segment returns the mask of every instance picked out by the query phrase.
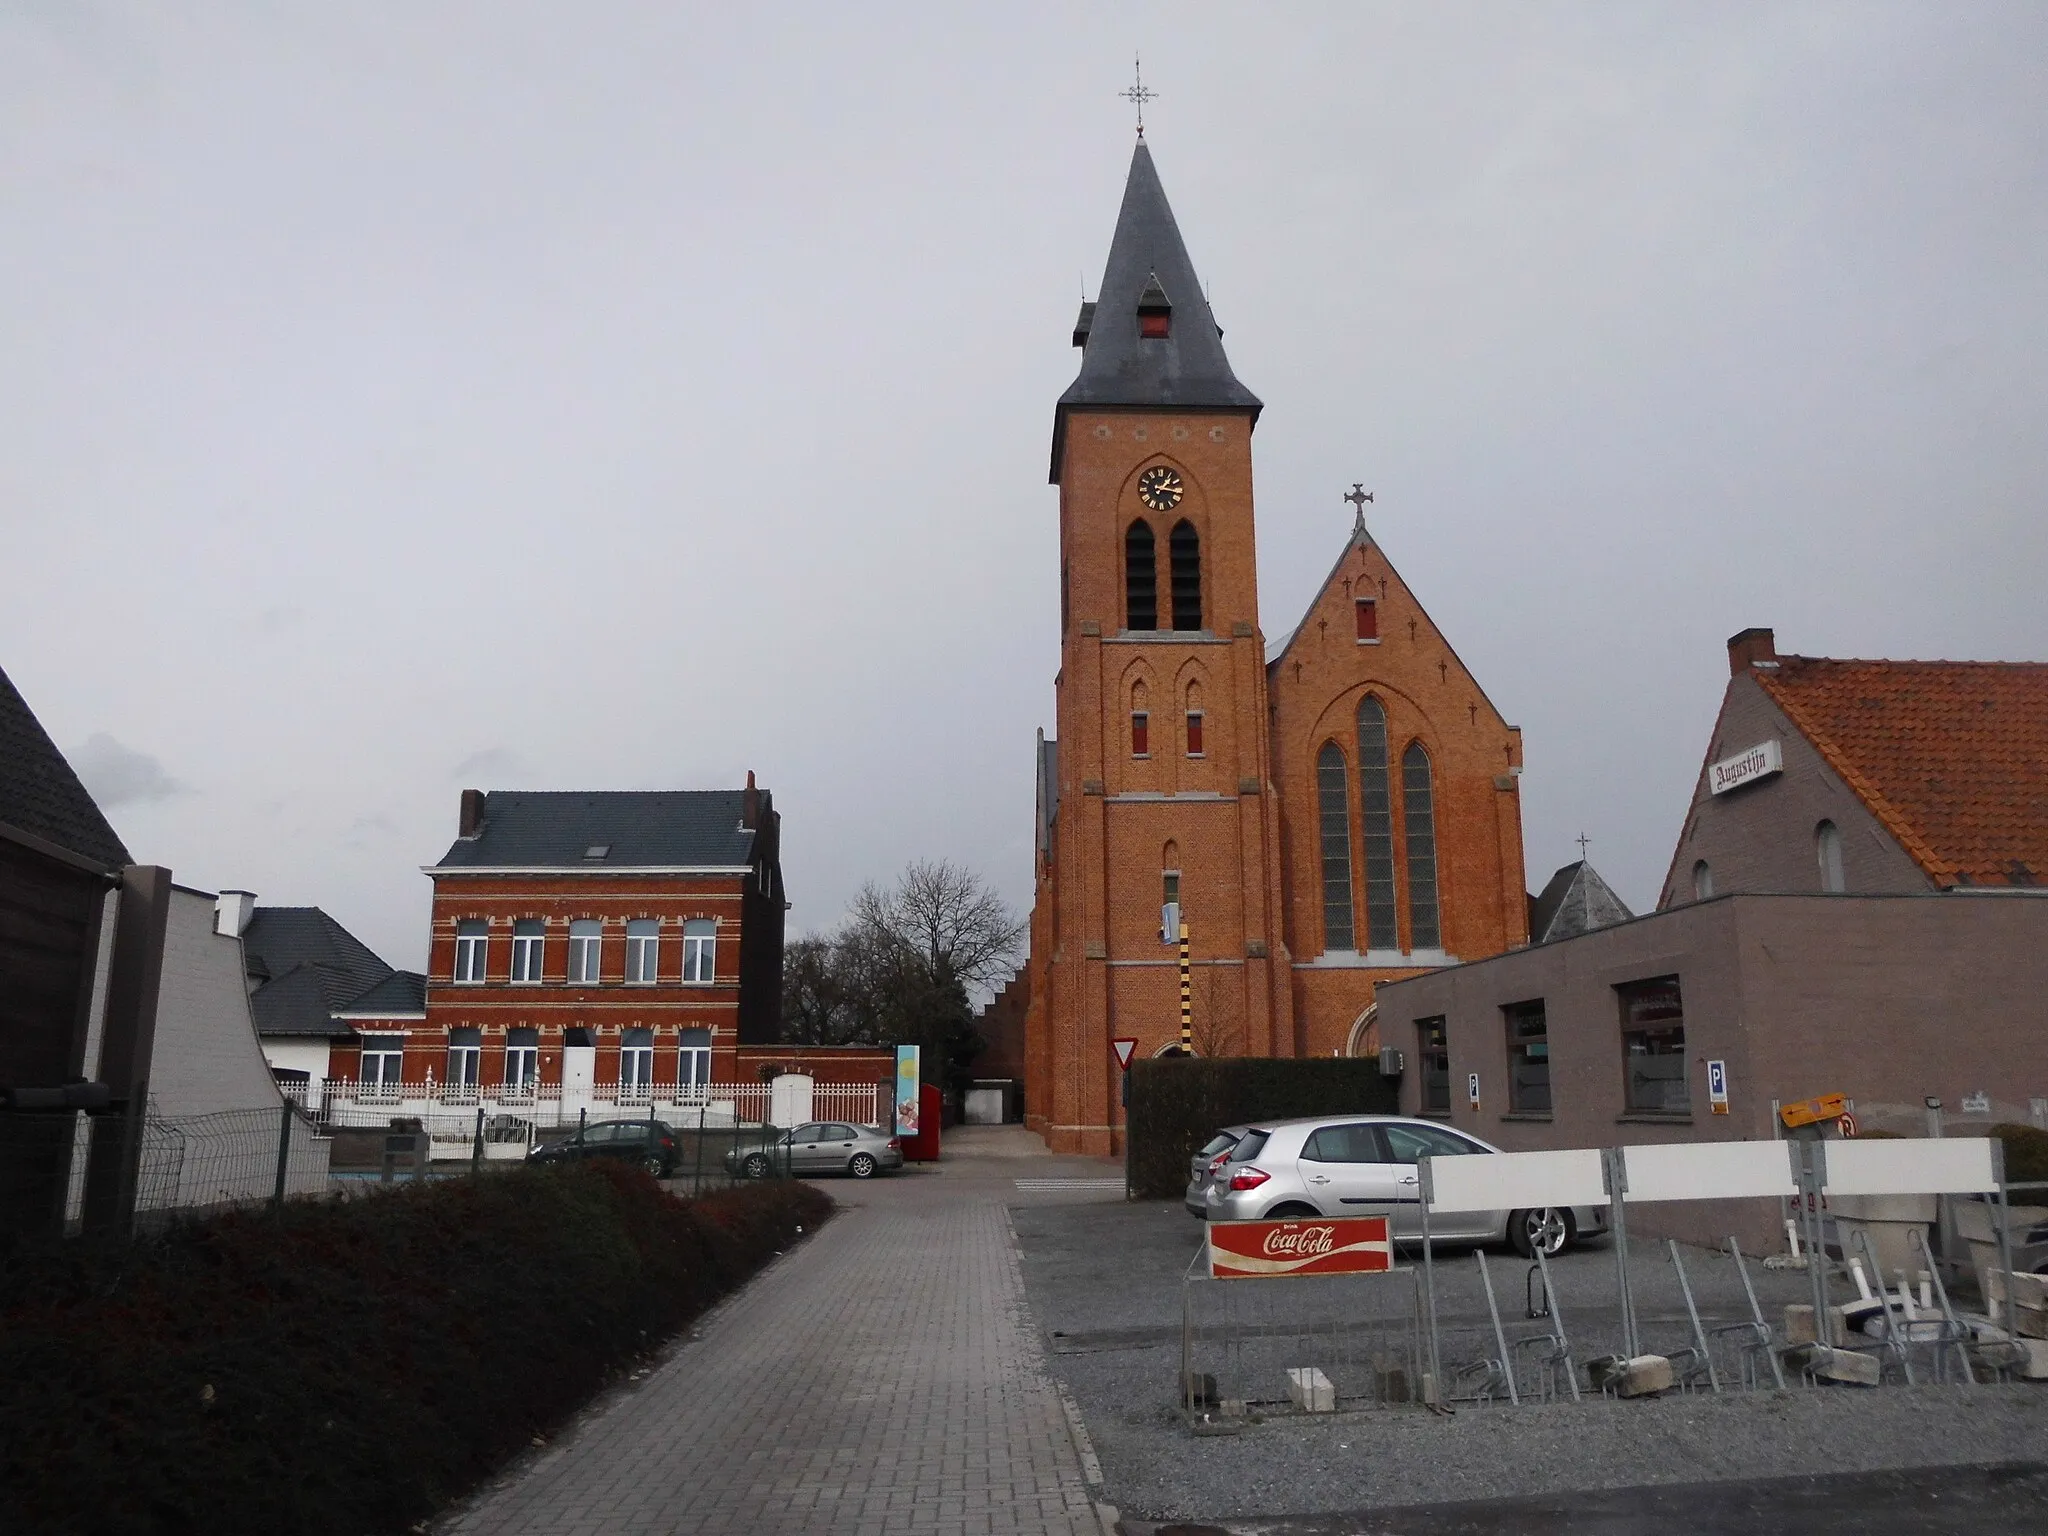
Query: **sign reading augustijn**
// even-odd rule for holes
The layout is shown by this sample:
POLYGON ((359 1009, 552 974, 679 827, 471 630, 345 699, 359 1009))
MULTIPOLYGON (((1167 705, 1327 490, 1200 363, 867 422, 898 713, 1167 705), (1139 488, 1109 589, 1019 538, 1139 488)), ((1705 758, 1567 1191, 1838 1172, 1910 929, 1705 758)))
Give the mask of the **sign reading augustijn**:
POLYGON ((1710 766, 1710 792, 1716 796, 1782 770, 1782 749, 1779 741, 1774 738, 1710 766))
POLYGON ((1307 1275, 1382 1272, 1392 1268, 1392 1250, 1385 1216, 1326 1219, 1212 1222, 1208 1226, 1210 1267, 1212 1278, 1269 1278, 1307 1275))

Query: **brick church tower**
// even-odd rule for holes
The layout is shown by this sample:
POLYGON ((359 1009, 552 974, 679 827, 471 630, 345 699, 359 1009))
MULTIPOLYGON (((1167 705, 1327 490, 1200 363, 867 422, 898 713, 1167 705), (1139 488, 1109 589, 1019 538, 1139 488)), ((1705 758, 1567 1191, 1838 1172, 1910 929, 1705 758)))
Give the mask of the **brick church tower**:
MULTIPOLYGON (((1131 1035, 1149 1055, 1179 1040, 1178 920, 1189 930, 1196 1051, 1216 1055, 1291 1056, 1356 1046, 1376 980, 1446 962, 1452 932, 1468 958, 1526 939, 1518 812, 1508 857, 1494 782, 1518 762, 1518 742, 1457 666, 1458 708, 1439 711, 1457 742, 1436 740, 1433 689, 1371 687, 1379 662, 1450 687, 1454 658, 1418 609, 1399 657, 1302 645, 1288 667, 1269 666, 1258 621, 1251 438, 1262 404, 1235 376, 1143 138, 1137 144, 1098 299, 1082 306, 1072 341, 1084 351, 1078 376, 1056 405, 1050 478, 1060 489, 1061 669, 1056 682, 1056 738, 1039 744, 1037 863, 1025 1036, 1027 1121, 1057 1150, 1109 1153, 1120 1144, 1120 1084, 1109 1041, 1131 1035), (1438 892, 1434 843, 1425 882, 1416 836, 1398 857, 1403 929, 1381 920, 1369 943, 1324 927, 1332 893, 1356 863, 1367 872, 1356 907, 1391 920, 1377 842, 1355 846, 1354 829, 1377 827, 1376 785, 1413 820, 1483 814, 1485 853, 1438 892), (1382 710, 1406 768, 1423 753, 1419 795, 1339 766, 1332 785, 1358 809, 1330 820, 1328 757, 1294 736, 1330 728, 1330 710, 1382 710), (1460 777, 1429 776, 1448 744, 1460 777), (1482 892, 1488 920, 1475 926, 1466 909, 1482 892)), ((1413 602, 1359 527, 1296 637, 1371 579, 1403 623, 1413 602)), ((1463 857, 1450 836, 1444 864, 1463 857)))

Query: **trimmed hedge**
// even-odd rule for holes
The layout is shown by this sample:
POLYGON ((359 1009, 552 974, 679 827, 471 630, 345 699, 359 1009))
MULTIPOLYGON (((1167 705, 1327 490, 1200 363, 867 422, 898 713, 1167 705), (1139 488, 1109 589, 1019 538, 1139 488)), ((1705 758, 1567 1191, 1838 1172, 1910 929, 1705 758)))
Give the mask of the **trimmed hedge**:
POLYGON ((1130 1072, 1130 1100, 1127 1110, 1127 1165, 1132 1193, 1146 1199, 1179 1198, 1186 1188, 1190 1158, 1217 1130, 1228 1125, 1324 1114, 1398 1113, 1397 1083, 1380 1075, 1377 1059, 1160 1058, 1133 1062, 1130 1072))
MULTIPOLYGON (((2004 1151, 2004 1170, 2007 1183, 2048 1182, 2048 1131, 2014 1121, 1992 1125, 1986 1133, 2002 1142, 2004 1151)), ((2048 1203, 2040 1190, 2015 1195, 2015 1203, 2032 1204, 2048 1203)))
POLYGON ((829 1196, 784 1180, 678 1201, 637 1169, 595 1162, 515 1170, 191 1222, 123 1249, 71 1243, 14 1250, 0 1257, 0 1524, 13 1531, 186 1533, 272 1530, 352 1536, 403 1531, 467 1491, 832 1212, 829 1196))

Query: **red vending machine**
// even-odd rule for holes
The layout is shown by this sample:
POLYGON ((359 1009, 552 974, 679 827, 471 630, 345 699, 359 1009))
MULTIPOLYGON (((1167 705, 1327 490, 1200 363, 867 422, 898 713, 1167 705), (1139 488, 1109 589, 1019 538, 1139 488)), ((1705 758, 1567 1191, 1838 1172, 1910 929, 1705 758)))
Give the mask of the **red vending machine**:
POLYGON ((902 1135, 900 1139, 906 1161, 936 1162, 940 1156, 942 1100, 937 1085, 926 1083, 920 1085, 918 1092, 918 1125, 915 1133, 902 1135))

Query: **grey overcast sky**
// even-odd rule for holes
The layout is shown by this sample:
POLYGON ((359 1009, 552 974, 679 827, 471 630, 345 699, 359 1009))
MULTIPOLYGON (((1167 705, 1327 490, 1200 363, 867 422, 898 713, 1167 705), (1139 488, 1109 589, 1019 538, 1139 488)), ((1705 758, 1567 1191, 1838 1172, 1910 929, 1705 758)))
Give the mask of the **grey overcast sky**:
POLYGON ((1045 483, 1052 403, 1077 366, 1067 338, 1078 299, 1098 281, 1130 153, 1130 55, 1144 51, 1150 142, 1238 373, 1267 403, 1255 442, 1264 632, 1288 632, 1349 531, 1349 482, 1377 491, 1374 527, 1390 556, 1526 742, 1525 830, 1532 886, 1591 837, 1591 858, 1634 906, 1654 901, 1725 678, 1724 638, 1754 623, 1808 655, 2047 658, 2048 9, 2038 4, 696 6, 662 3, 109 4, 0 0, 0 661, 97 791, 133 852, 191 883, 325 907, 396 964, 423 961, 430 864, 454 835, 459 789, 729 787, 754 768, 782 810, 794 933, 833 923, 854 889, 920 855, 956 858, 1029 903, 1033 728, 1050 724, 1057 653, 1056 492, 1045 483))

